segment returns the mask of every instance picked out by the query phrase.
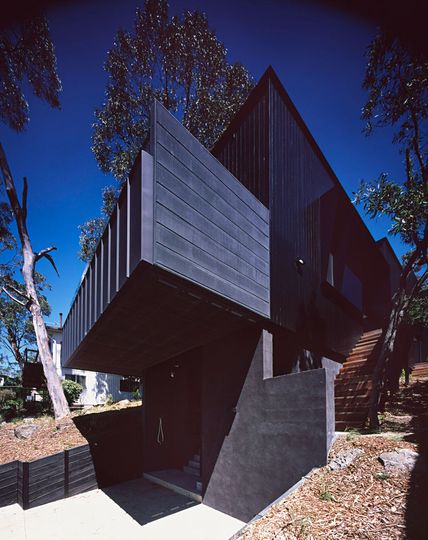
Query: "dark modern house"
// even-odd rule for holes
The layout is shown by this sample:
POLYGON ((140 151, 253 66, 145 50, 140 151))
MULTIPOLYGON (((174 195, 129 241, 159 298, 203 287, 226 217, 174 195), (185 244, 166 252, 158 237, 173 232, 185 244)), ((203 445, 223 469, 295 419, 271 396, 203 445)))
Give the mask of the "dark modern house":
POLYGON ((68 367, 143 377, 144 394, 144 469, 150 477, 164 481, 184 474, 205 503, 246 521, 316 466, 324 465, 335 428, 334 397, 334 376, 363 335, 382 328, 391 297, 393 264, 370 234, 271 67, 269 68, 210 153, 158 102, 153 105, 149 146, 139 155, 64 323, 63 364, 68 367))

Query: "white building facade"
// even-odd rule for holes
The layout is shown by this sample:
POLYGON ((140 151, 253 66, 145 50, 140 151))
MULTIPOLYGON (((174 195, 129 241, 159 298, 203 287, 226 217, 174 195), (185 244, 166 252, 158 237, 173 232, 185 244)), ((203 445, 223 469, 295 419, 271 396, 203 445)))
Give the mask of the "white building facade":
POLYGON ((47 329, 50 340, 50 347, 57 372, 61 379, 70 379, 80 384, 84 389, 79 399, 78 403, 82 405, 94 405, 103 404, 110 395, 114 402, 125 399, 132 399, 133 395, 131 392, 125 392, 120 390, 120 382, 122 377, 118 375, 68 368, 63 367, 61 363, 62 327, 48 324, 47 329))

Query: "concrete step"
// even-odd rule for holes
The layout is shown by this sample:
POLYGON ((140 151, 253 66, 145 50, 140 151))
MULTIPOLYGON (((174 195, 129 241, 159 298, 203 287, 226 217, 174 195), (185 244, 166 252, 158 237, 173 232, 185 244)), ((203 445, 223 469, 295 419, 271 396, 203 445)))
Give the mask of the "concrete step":
POLYGON ((199 467, 195 468, 187 465, 183 467, 183 471, 188 474, 192 475, 196 477, 200 477, 200 469, 199 467))
POLYGON ((190 460, 189 459, 188 466, 198 469, 200 469, 200 461, 190 460))
POLYGON ((202 502, 202 497, 200 493, 201 489, 198 492, 198 485, 202 488, 202 483, 201 479, 176 469, 168 469, 166 470, 154 471, 146 473, 142 476, 148 480, 158 485, 160 485, 175 492, 186 496, 198 502, 202 502))

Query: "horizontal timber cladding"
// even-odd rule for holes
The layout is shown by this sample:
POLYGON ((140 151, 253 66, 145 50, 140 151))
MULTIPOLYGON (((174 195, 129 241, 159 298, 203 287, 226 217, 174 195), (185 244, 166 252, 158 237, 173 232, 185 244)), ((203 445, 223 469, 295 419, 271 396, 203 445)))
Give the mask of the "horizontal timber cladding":
POLYGON ((19 461, 15 461, 1 465, 0 466, 0 508, 8 505, 16 503, 18 500, 18 471, 19 461))
POLYGON ((151 144, 154 161, 155 194, 154 221, 154 264, 173 272, 264 316, 270 316, 269 267, 269 210, 252 194, 160 104, 156 102, 152 116, 151 144))
POLYGON ((0 507, 18 502, 23 509, 27 509, 90 490, 98 487, 93 460, 89 445, 81 446, 29 462, 14 461, 0 466, 0 507))
POLYGON ((98 487, 94 464, 89 445, 84 445, 79 447, 71 449, 65 451, 65 496, 72 496, 98 487))

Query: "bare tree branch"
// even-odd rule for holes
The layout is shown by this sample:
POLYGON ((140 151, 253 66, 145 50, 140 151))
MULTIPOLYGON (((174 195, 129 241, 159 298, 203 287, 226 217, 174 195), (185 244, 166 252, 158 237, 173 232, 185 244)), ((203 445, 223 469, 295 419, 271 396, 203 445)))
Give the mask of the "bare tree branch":
POLYGON ((10 284, 8 284, 8 287, 14 291, 17 294, 23 298, 24 298, 28 301, 31 301, 31 299, 25 294, 20 291, 12 285, 10 284))
POLYGON ((44 256, 52 251, 57 249, 56 247, 52 246, 49 247, 44 249, 38 252, 35 259, 37 261, 44 256))
MULTIPOLYGON (((53 267, 55 271, 59 278, 60 275, 53 258, 50 254, 46 253, 44 253, 44 254, 42 257, 46 258, 51 264, 53 267)), ((56 249, 55 247, 54 249, 56 249)))
POLYGON ((26 308, 27 308, 28 301, 27 304, 26 304, 22 302, 15 297, 4 287, 2 287, 2 291, 4 291, 13 301, 26 308))

